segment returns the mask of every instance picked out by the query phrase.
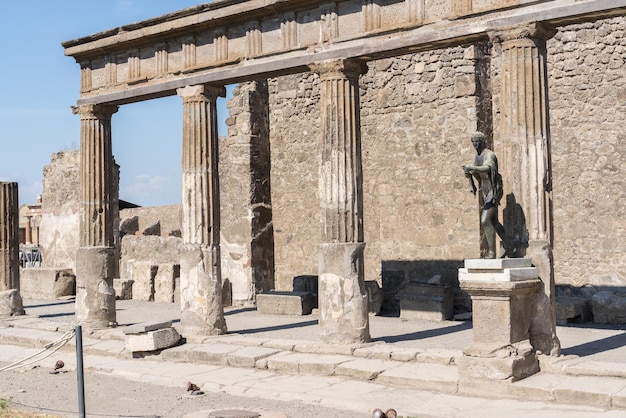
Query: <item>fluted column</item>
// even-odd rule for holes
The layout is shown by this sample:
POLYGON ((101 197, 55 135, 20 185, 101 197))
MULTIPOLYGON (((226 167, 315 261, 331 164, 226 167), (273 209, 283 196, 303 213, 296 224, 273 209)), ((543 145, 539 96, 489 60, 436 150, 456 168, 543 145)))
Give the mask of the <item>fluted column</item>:
POLYGON ((320 75, 321 122, 323 139, 322 160, 320 170, 320 189, 323 235, 324 243, 320 245, 319 282, 320 335, 323 340, 333 343, 348 343, 368 341, 370 337, 369 331, 368 300, 364 282, 363 261, 364 242, 363 231, 363 212, 359 88, 359 76, 367 70, 366 66, 360 62, 339 60, 318 63, 310 67, 320 75))
POLYGON ((81 105, 73 108, 73 112, 80 115, 81 123, 80 158, 81 217, 79 246, 103 246, 112 247, 114 243, 113 238, 113 221, 111 205, 113 185, 113 161, 111 137, 111 117, 119 109, 115 105, 81 105))
POLYGON ((11 289, 19 289, 19 226, 18 203, 18 183, 14 182, 0 182, 0 291, 5 291, 11 289))
POLYGON ((116 325, 115 296, 113 285, 117 261, 115 256, 113 223, 115 211, 113 205, 116 197, 113 193, 116 189, 112 151, 111 116, 118 111, 118 106, 102 104, 98 105, 90 104, 73 107, 73 112, 79 115, 81 120, 80 159, 80 230, 79 247, 76 257, 76 319, 88 328, 96 329, 116 325))
POLYGON ((183 210, 182 235, 184 247, 181 259, 181 324, 189 334, 204 335, 222 334, 226 332, 221 295, 220 246, 220 217, 218 157, 217 98, 225 95, 225 88, 202 85, 195 85, 178 89, 177 93, 183 100, 182 206, 183 210))
POLYGON ((505 226, 522 254, 532 259, 544 284, 544 292, 540 293, 534 309, 531 331, 531 342, 536 349, 544 353, 559 354, 560 344, 556 334, 556 327, 551 225, 552 219, 552 203, 548 98, 546 58, 546 40, 555 34, 555 29, 536 23, 519 27, 507 28, 489 33, 501 52, 501 113, 498 130, 502 139, 504 178, 509 183, 504 214, 505 226))

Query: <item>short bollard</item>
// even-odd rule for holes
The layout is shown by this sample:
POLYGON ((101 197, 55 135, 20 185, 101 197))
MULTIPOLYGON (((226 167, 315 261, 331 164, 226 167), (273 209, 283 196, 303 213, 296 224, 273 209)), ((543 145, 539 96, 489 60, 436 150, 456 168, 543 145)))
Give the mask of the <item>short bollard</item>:
POLYGON ((86 418, 85 409, 85 397, 84 384, 83 361, 82 331, 81 325, 77 325, 75 328, 76 344, 77 373, 78 395, 78 413, 80 418, 86 418))

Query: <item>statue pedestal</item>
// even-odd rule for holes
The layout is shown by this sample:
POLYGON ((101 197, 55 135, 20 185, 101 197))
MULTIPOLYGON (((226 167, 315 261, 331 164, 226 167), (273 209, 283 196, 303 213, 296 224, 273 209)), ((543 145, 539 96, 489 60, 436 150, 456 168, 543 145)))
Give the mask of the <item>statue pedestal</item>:
POLYGON ((459 374, 461 379, 480 379, 514 381, 522 379, 539 371, 539 364, 529 340, 529 334, 531 319, 531 310, 535 294, 541 288, 542 283, 538 276, 536 268, 531 266, 530 259, 477 259, 465 261, 465 267, 459 270, 459 281, 461 289, 469 294, 473 303, 473 340, 471 345, 464 350, 464 355, 459 364, 459 374))

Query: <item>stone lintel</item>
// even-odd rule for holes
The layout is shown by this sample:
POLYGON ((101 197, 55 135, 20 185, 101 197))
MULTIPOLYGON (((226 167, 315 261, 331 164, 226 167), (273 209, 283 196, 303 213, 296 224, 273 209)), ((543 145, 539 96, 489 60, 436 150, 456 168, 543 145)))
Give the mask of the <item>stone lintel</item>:
MULTIPOLYGON (((376 31, 362 31, 345 37, 337 38, 322 48, 314 48, 317 44, 313 41, 306 45, 296 43, 287 49, 280 48, 249 60, 243 66, 241 61, 246 57, 242 49, 232 59, 205 63, 190 71, 181 71, 164 78, 157 72, 137 85, 126 81, 95 88, 82 96, 78 104, 101 103, 124 104, 173 95, 176 89, 188 85, 209 83, 230 84, 248 80, 306 71, 308 66, 315 62, 339 58, 356 58, 371 60, 406 54, 420 50, 426 50, 474 42, 488 37, 487 33, 498 28, 544 21, 560 25, 575 23, 624 14, 623 10, 602 0, 581 0, 574 4, 569 0, 556 0, 513 7, 503 14, 502 10, 494 10, 492 14, 484 9, 476 17, 465 14, 463 19, 448 20, 451 15, 434 22, 410 21, 402 23, 390 18, 389 24, 376 31)), ((230 5, 227 1, 217 9, 168 20, 167 24, 159 23, 156 18, 119 30, 115 29, 64 43, 65 53, 95 72, 99 70, 92 63, 102 62, 106 56, 125 55, 139 45, 146 45, 146 35, 155 40, 151 48, 160 49, 164 40, 176 39, 175 32, 184 37, 186 31, 209 35, 215 28, 213 14, 218 13, 220 18, 227 18, 233 24, 229 28, 232 33, 245 33, 236 28, 245 23, 240 14, 221 7, 230 5), (197 19, 207 19, 204 29, 197 19)), ((317 25, 299 26, 298 31, 310 30, 319 31, 317 25)), ((264 44, 271 43, 271 34, 264 34, 264 44)), ((237 4, 237 8, 249 6, 254 2, 242 2, 237 4)), ((294 6, 300 8, 300 2, 293 2, 294 6)), ((293 15, 295 9, 289 12, 284 16, 293 15)), ((256 1, 266 7, 266 2, 256 1)), ((141 68, 151 65, 146 62, 141 68)), ((289 9, 288 2, 282 2, 289 9)), ((154 59, 147 56, 144 60, 154 59)), ((258 13, 251 9, 249 13, 258 13)), ((393 8, 393 1, 388 4, 393 8)))

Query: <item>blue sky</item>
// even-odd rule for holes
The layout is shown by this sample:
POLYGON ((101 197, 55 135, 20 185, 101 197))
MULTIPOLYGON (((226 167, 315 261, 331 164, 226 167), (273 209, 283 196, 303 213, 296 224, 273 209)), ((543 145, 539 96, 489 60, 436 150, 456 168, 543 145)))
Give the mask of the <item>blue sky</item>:
MULTIPOLYGON (((60 43, 206 2, 201 0, 34 0, 30 1, 0 1, 0 15, 3 21, 0 27, 0 37, 3 41, 3 57, 0 68, 0 181, 19 182, 20 204, 32 203, 42 191, 42 174, 44 166, 49 165, 51 154, 65 150, 78 149, 80 141, 80 123, 78 115, 72 115, 71 108, 79 97, 79 67, 71 57, 66 57, 60 43)), ((116 161, 121 167, 120 198, 145 206, 180 203, 181 165, 182 100, 177 96, 122 106, 112 119, 113 150, 116 161)), ((226 118, 225 98, 218 103, 220 121, 226 118)), ((220 135, 226 135, 223 121, 220 125, 220 135)))

